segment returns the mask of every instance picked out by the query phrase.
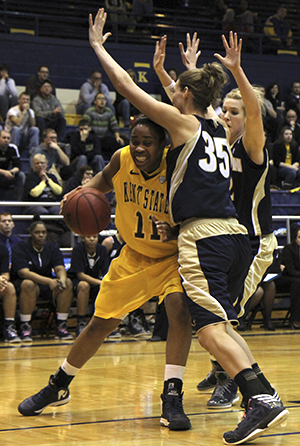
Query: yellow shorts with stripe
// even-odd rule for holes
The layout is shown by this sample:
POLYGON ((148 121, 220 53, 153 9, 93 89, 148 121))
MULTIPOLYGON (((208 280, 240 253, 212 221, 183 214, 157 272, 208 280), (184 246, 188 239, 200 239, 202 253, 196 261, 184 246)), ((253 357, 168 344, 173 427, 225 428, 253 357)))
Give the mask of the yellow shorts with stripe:
POLYGON ((110 318, 123 319, 130 312, 138 308, 154 296, 159 296, 160 303, 169 293, 183 292, 180 278, 178 270, 178 254, 171 256, 157 259, 148 257, 133 250, 126 244, 122 249, 120 255, 112 261, 107 275, 103 278, 100 290, 95 302, 95 309, 94 316, 106 319, 110 318))

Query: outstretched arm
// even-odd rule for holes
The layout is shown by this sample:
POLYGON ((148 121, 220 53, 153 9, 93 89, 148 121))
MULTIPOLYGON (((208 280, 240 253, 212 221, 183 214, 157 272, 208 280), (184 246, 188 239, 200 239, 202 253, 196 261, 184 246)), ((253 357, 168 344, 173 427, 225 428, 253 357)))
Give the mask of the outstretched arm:
POLYGON ((261 112, 261 108, 253 88, 246 76, 241 66, 241 59, 242 39, 238 39, 237 34, 231 31, 229 35, 229 44, 223 34, 222 38, 224 47, 226 51, 226 56, 224 57, 217 53, 213 55, 229 70, 230 70, 235 79, 241 93, 246 112, 246 118, 245 131, 243 139, 244 146, 250 158, 257 164, 262 164, 264 160, 263 150, 265 143, 265 137, 261 112))
POLYGON ((174 144, 178 145, 182 143, 182 128, 184 132, 188 124, 184 123, 187 119, 173 106, 157 101, 145 92, 137 85, 133 81, 128 74, 107 52, 104 47, 105 42, 111 33, 103 34, 103 30, 106 20, 106 14, 102 7, 96 15, 94 23, 90 14, 89 21, 90 26, 89 33, 90 43, 94 50, 103 68, 117 91, 122 95, 139 110, 151 119, 166 128, 170 135, 174 144))
POLYGON ((190 70, 196 68, 197 62, 198 59, 201 54, 200 50, 198 51, 200 40, 197 36, 197 35, 196 31, 193 35, 192 41, 189 33, 187 33, 186 38, 186 51, 182 42, 179 43, 179 48, 181 56, 182 62, 187 69, 188 70, 190 70))

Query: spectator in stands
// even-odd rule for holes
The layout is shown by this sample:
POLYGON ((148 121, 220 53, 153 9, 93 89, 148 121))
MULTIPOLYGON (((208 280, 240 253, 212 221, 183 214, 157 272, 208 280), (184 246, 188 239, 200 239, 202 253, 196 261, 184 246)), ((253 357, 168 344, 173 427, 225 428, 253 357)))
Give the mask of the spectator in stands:
POLYGON ((272 142, 275 140, 277 129, 278 122, 277 117, 277 112, 273 107, 272 103, 265 97, 266 90, 265 89, 261 84, 256 87, 260 90, 261 94, 261 99, 263 108, 262 113, 264 126, 267 138, 269 140, 272 142))
POLYGON ((296 81, 293 82, 292 82, 289 94, 285 102, 285 106, 286 110, 290 110, 291 109, 297 112, 298 119, 300 115, 300 82, 296 81))
POLYGON ((213 12, 213 16, 217 21, 217 28, 221 28, 225 31, 233 30, 235 13, 233 9, 228 7, 228 5, 223 1, 225 0, 216 0, 213 12))
POLYGON ((105 8, 108 14, 108 18, 110 21, 119 22, 119 23, 123 22, 127 19, 126 12, 127 12, 126 7, 126 2, 123 0, 105 0, 105 8))
POLYGON ((105 160, 109 160, 112 154, 118 149, 124 145, 124 140, 120 137, 118 124, 115 116, 113 112, 106 105, 106 96, 102 93, 98 93, 94 101, 95 106, 88 109, 82 118, 88 120, 89 124, 100 140, 102 149, 102 153, 105 160))
MULTIPOLYGON (((82 242, 75 246, 73 249, 71 260, 71 266, 68 272, 68 277, 72 280, 75 293, 77 297, 77 318, 76 337, 78 337, 86 325, 86 320, 87 310, 89 302, 94 303, 102 281, 102 277, 107 273, 109 263, 107 249, 98 242, 98 234, 95 235, 82 237, 82 242)), ((92 315, 94 311, 94 304, 93 306, 92 315)))
POLYGON ((17 236, 13 234, 14 222, 12 218, 12 215, 8 212, 4 212, 0 213, 0 244, 5 244, 8 251, 9 261, 9 269, 11 266, 11 255, 13 246, 21 240, 20 237, 17 236))
MULTIPOLYGON (((170 67, 170 68, 166 70, 170 77, 171 77, 172 81, 176 82, 178 78, 178 72, 176 68, 170 67)), ((171 102, 168 96, 165 91, 165 89, 160 86, 160 93, 162 102, 168 103, 169 104, 171 102)))
POLYGON ((64 188, 63 194, 65 194, 76 188, 81 185, 83 185, 87 182, 94 176, 94 172, 91 166, 87 165, 85 165, 81 167, 69 178, 64 188))
MULTIPOLYGON (((117 118, 122 117, 125 129, 126 128, 128 128, 130 124, 131 119, 140 115, 140 111, 135 107, 131 104, 129 102, 124 96, 120 95, 120 93, 116 92, 116 98, 114 104, 114 105, 116 112, 116 116, 119 117, 117 118)), ((135 71, 131 69, 128 69, 127 72, 135 83, 137 83, 137 77, 135 71)))
POLYGON ((62 141, 65 133, 66 121, 64 115, 64 111, 61 103, 53 94, 53 89, 51 81, 46 79, 42 83, 40 89, 40 94, 35 97, 32 102, 32 108, 34 109, 36 116, 36 122, 41 135, 46 128, 53 128, 57 133, 59 141, 62 141))
POLYGON ((287 190, 291 189, 300 185, 300 171, 299 167, 300 163, 300 156, 299 147, 297 143, 293 137, 293 131, 288 127, 286 126, 281 129, 281 133, 279 138, 274 142, 273 149, 273 157, 274 165, 277 169, 277 177, 281 183, 283 189, 287 190))
POLYGON ((291 312, 290 321, 292 328, 300 330, 300 292, 299 294, 300 286, 300 228, 299 224, 293 224, 291 228, 292 230, 292 242, 286 245, 283 249, 281 254, 282 274, 281 276, 275 279, 276 290, 279 292, 284 292, 288 289, 290 293, 291 302, 290 311, 291 312))
POLYGON ((98 93, 103 93, 106 99, 106 104, 112 111, 114 114, 114 108, 110 96, 108 87, 102 81, 102 73, 96 70, 91 73, 91 75, 87 80, 81 87, 78 100, 76 106, 76 114, 84 115, 87 110, 93 106, 95 98, 98 93))
POLYGON ((267 87, 265 96, 271 103, 275 111, 277 111, 277 117, 282 121, 283 118, 282 115, 285 109, 281 100, 281 96, 278 84, 277 82, 271 82, 267 87))
POLYGON ((27 93, 23 92, 19 96, 18 100, 19 104, 9 109, 7 115, 5 125, 5 130, 11 133, 11 142, 17 146, 20 150, 25 149, 23 150, 29 149, 29 154, 39 143, 39 129, 35 125, 35 116, 34 112, 30 107, 30 97, 27 93))
POLYGON ((284 118, 280 125, 279 125, 277 129, 277 133, 276 137, 279 138, 283 127, 287 126, 288 127, 292 130, 294 139, 295 139, 299 147, 300 145, 300 125, 298 121, 297 120, 297 114, 295 110, 286 108, 283 117, 284 118))
POLYGON ((7 200, 11 199, 9 194, 11 186, 13 188, 12 192, 15 200, 22 202, 25 179, 25 174, 21 170, 21 161, 18 149, 14 144, 10 144, 11 136, 9 132, 2 130, 0 133, 0 192, 2 200, 7 200))
POLYGON ((12 343, 17 343, 22 342, 18 336, 15 323, 15 317, 17 301, 16 293, 14 285, 10 282, 9 265, 9 257, 7 248, 4 244, 0 244, 0 297, 3 302, 3 310, 4 316, 3 329, 3 333, 5 342, 12 343))
POLYGON ((7 64, 4 63, 0 65, 0 120, 5 121, 8 109, 18 104, 18 95, 15 83, 13 79, 9 77, 9 69, 7 64))
POLYGON ((90 121, 85 119, 81 119, 78 124, 78 130, 74 132, 69 133, 66 140, 69 142, 71 151, 70 157, 71 165, 73 171, 77 170, 81 167, 87 164, 93 167, 95 173, 99 172, 104 168, 105 164, 104 160, 101 153, 101 144, 99 139, 92 129, 90 125, 90 121))
POLYGON ((33 158, 35 154, 42 154, 46 156, 47 162, 47 171, 54 174, 59 180, 61 183, 60 171, 61 167, 70 166, 70 159, 57 142, 58 138, 58 135, 53 128, 48 128, 43 131, 42 137, 44 141, 34 149, 31 154, 30 160, 32 165, 33 158))
POLYGON ((72 287, 72 282, 67 278, 62 253, 56 245, 46 241, 47 235, 47 230, 44 222, 40 220, 36 215, 30 226, 29 231, 30 237, 20 242, 14 246, 12 253, 12 272, 15 278, 14 283, 19 299, 21 327, 20 328, 22 342, 32 342, 32 333, 31 322, 32 314, 35 308, 37 299, 40 296, 47 298, 57 306, 57 320, 54 338, 64 340, 74 339, 67 329, 67 320, 73 296, 72 287))
POLYGON ((55 205, 46 207, 38 204, 38 202, 55 202, 60 201, 62 193, 62 188, 56 176, 47 171, 47 162, 45 154, 35 154, 33 158, 33 172, 28 174, 26 178, 24 195, 24 199, 28 201, 37 201, 37 206, 29 206, 24 209, 25 214, 53 215, 51 214, 58 215, 60 211, 60 207, 55 205))
POLYGON ((47 66, 41 65, 38 69, 37 73, 33 76, 29 78, 26 84, 26 93, 30 95, 31 102, 34 98, 34 97, 41 94, 40 89, 44 81, 47 80, 51 82, 52 88, 52 92, 55 97, 56 94, 54 85, 52 81, 49 77, 49 69, 47 66))
POLYGON ((258 13, 257 12, 253 12, 249 9, 249 5, 247 0, 241 0, 239 5, 237 9, 236 8, 235 25, 239 27, 239 31, 246 33, 253 33, 254 31, 254 24, 258 17, 258 13))
POLYGON ((264 25, 264 34, 269 38, 268 46, 265 48, 271 50, 276 50, 285 48, 287 49, 291 48, 293 43, 292 38, 292 31, 289 23, 286 19, 287 14, 288 10, 286 4, 282 4, 278 6, 278 7, 275 15, 269 17, 266 21, 264 25))

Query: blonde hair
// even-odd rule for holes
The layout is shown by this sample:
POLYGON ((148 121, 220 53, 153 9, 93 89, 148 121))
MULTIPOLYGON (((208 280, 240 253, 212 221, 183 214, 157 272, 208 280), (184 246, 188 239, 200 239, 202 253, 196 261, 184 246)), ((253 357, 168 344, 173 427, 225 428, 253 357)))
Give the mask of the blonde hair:
MULTIPOLYGON (((229 99, 241 100, 242 102, 242 107, 244 111, 245 116, 246 115, 246 111, 245 107, 240 90, 238 88, 234 88, 236 89, 232 89, 229 93, 226 94, 224 100, 228 98, 229 99)), ((266 113, 265 107, 263 99, 263 95, 258 87, 252 87, 254 91, 260 106, 263 117, 266 113)))
POLYGON ((196 68, 182 73, 179 77, 179 85, 181 90, 187 87, 192 94, 195 107, 205 113, 212 102, 220 95, 221 89, 228 81, 228 77, 220 63, 214 62, 210 64, 204 64, 202 68, 198 69, 196 68))

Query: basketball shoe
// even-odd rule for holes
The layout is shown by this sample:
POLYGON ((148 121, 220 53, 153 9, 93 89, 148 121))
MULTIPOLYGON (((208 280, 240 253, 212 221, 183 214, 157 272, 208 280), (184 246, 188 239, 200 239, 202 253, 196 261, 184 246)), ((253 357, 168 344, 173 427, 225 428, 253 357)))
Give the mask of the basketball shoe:
POLYGON ((271 427, 275 427, 286 419, 289 413, 284 407, 282 403, 272 396, 267 394, 260 395, 254 396, 248 401, 248 406, 241 422, 237 426, 235 430, 224 433, 223 438, 224 443, 230 445, 237 445, 245 443, 255 439, 262 435, 265 430, 271 427))
POLYGON ((197 388, 200 391, 206 391, 215 387, 217 383, 217 379, 215 375, 217 371, 223 371, 222 367, 221 367, 217 361, 213 360, 211 360, 212 365, 212 369, 208 374, 205 379, 198 383, 197 388))
POLYGON ((160 420, 160 425, 167 427, 171 430, 187 430, 191 429, 191 424, 189 418, 185 415, 182 403, 183 393, 181 393, 182 387, 182 380, 174 378, 167 381, 165 381, 163 394, 161 394, 161 406, 162 414, 160 420))
POLYGON ((19 343, 22 341, 21 340, 18 335, 17 332, 15 325, 15 323, 10 321, 6 322, 5 320, 3 330, 4 338, 5 342, 12 343, 19 343))
POLYGON ((26 399, 18 405, 18 409, 21 414, 25 416, 35 416, 40 414, 46 407, 51 406, 58 406, 66 404, 70 401, 70 394, 68 388, 59 388, 54 382, 55 375, 51 375, 48 385, 42 389, 34 395, 26 399))
POLYGON ((216 372, 217 384, 210 399, 207 403, 207 407, 210 409, 221 409, 230 408, 233 404, 239 400, 238 391, 238 387, 235 383, 226 372, 216 372))
POLYGON ((27 322, 23 322, 25 323, 21 323, 20 329, 21 337, 22 342, 32 342, 32 336, 31 338, 32 330, 31 325, 27 322))
POLYGON ((67 324, 64 320, 63 322, 58 323, 55 330, 55 339, 66 340, 72 340, 73 338, 72 334, 67 330, 67 324))

